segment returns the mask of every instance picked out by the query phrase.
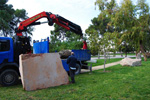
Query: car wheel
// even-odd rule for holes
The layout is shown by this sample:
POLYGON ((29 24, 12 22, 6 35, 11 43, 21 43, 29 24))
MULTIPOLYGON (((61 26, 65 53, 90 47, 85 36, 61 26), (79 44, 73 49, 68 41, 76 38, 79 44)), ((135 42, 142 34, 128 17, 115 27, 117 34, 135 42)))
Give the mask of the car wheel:
POLYGON ((75 75, 76 75, 80 74, 81 70, 81 66, 78 64, 76 64, 76 68, 75 75))
POLYGON ((19 80, 19 76, 17 72, 15 70, 11 69, 7 69, 3 71, 0 75, 0 84, 3 86, 11 86, 17 84, 19 80))

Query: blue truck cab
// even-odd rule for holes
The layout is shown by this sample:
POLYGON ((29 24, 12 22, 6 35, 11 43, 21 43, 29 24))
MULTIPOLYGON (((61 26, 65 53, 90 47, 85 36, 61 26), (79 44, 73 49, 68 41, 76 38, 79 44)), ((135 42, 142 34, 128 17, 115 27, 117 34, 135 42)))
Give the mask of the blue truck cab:
POLYGON ((6 37, 0 37, 0 84, 4 86, 8 86, 16 84, 18 82, 19 74, 19 67, 18 63, 14 61, 14 49, 13 42, 12 38, 6 37))
POLYGON ((18 83, 20 74, 19 73, 19 55, 22 54, 26 53, 26 51, 30 50, 28 49, 29 45, 28 46, 29 40, 30 39, 25 38, 21 38, 17 37, 17 38, 13 40, 12 38, 8 37, 0 37, 0 85, 5 86, 9 86, 14 85, 18 83))

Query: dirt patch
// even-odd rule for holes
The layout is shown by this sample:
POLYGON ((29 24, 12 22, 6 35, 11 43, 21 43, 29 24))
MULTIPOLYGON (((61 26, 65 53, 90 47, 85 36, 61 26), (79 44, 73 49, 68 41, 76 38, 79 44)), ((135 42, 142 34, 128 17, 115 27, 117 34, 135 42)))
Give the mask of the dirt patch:
POLYGON ((21 54, 22 58, 22 60, 25 60, 32 57, 43 56, 43 54, 21 54))

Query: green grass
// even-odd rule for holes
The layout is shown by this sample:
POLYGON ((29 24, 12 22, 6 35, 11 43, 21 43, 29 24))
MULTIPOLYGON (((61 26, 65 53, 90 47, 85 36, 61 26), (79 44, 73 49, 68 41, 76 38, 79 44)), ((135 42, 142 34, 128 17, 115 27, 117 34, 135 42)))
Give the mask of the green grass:
MULTIPOLYGON (((92 64, 92 68, 93 67, 100 65, 103 65, 104 63, 104 59, 97 59, 97 63, 93 63, 89 62, 88 65, 92 64)), ((106 64, 119 61, 123 59, 121 58, 114 58, 112 59, 108 59, 106 60, 106 64)))
POLYGON ((16 86, 8 87, 0 87, 0 100, 51 100, 150 100, 150 60, 149 58, 147 62, 142 61, 142 66, 136 67, 122 67, 121 65, 117 65, 112 67, 107 68, 105 73, 104 74, 103 69, 101 70, 94 71, 91 73, 85 73, 78 75, 75 77, 76 81, 76 83, 74 84, 58 86, 59 87, 53 87, 41 90, 33 91, 28 92, 23 90, 21 84, 16 86))

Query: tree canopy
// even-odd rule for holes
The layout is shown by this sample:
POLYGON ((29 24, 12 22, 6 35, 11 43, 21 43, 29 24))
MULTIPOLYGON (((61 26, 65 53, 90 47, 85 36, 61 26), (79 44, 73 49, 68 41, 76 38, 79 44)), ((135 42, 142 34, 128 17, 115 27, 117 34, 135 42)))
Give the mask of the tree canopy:
POLYGON ((12 28, 12 23, 13 15, 15 11, 13 8, 13 6, 11 5, 5 4, 9 1, 7 0, 0 0, 0 27, 1 33, 5 36, 6 36, 10 33, 8 32, 11 31, 13 27, 12 28))
MULTIPOLYGON (((25 9, 18 9, 14 10, 13 5, 9 4, 7 4, 8 0, 0 0, 0 33, 1 37, 2 35, 6 37, 8 36, 12 37, 16 34, 14 34, 15 32, 15 28, 17 28, 18 24, 22 21, 28 18, 27 13, 25 9)), ((31 34, 31 33, 33 30, 33 28, 29 27, 28 31, 25 33, 30 34, 31 34)))
POLYGON ((121 30, 121 32, 115 32, 115 34, 120 34, 118 35, 121 42, 125 41, 126 42, 130 44, 132 44, 137 52, 141 51, 143 54, 146 62, 147 59, 145 53, 147 49, 145 47, 148 41, 149 35, 149 7, 146 3, 145 0, 138 0, 137 4, 135 5, 133 4, 131 0, 126 0, 122 2, 120 8, 119 6, 115 13, 112 17, 112 25, 114 25, 116 27, 120 26, 119 27, 121 30))
POLYGON ((133 49, 137 51, 137 52, 141 51, 143 54, 146 62, 146 57, 145 52, 149 50, 150 46, 149 45, 150 34, 149 27, 150 19, 149 6, 146 2, 145 0, 138 0, 136 4, 133 4, 131 0, 123 0, 120 5, 116 3, 115 0, 109 0, 111 1, 103 0, 96 0, 95 5, 99 7, 100 12, 99 16, 92 19, 92 23, 86 31, 89 35, 89 39, 91 44, 92 44, 91 47, 93 48, 98 45, 98 48, 102 47, 104 44, 101 42, 101 45, 99 41, 104 41, 103 39, 104 37, 106 41, 107 40, 105 44, 107 44, 107 41, 111 43, 111 44, 115 44, 116 51, 117 50, 119 50, 122 45, 122 49, 128 46, 129 47, 133 47, 130 49, 133 49), (95 39, 94 35, 97 34, 95 39))
POLYGON ((72 32, 67 30, 60 26, 56 24, 54 24, 54 29, 55 30, 51 31, 50 40, 50 52, 58 51, 63 50, 69 49, 67 50, 76 49, 81 49, 82 47, 82 42, 80 40, 80 36, 72 32))
MULTIPOLYGON (((110 2, 103 2, 103 0, 98 0, 94 3, 99 6, 99 9, 101 13, 100 13, 98 17, 96 17, 91 20, 92 24, 92 25, 89 26, 87 30, 86 28, 86 33, 89 35, 90 45, 91 52, 94 54, 94 52, 98 50, 99 52, 102 51, 103 51, 104 47, 103 45, 105 44, 109 44, 110 43, 109 41, 105 41, 105 40, 109 40, 105 38, 107 37, 111 38, 109 36, 105 36, 105 37, 103 36, 107 33, 108 34, 113 32, 114 31, 113 27, 109 25, 110 21, 111 21, 111 17, 109 16, 113 13, 112 12, 111 10, 115 8, 115 1, 113 0, 110 2)), ((109 45, 105 45, 105 47, 106 49, 106 46, 110 46, 109 45)))

